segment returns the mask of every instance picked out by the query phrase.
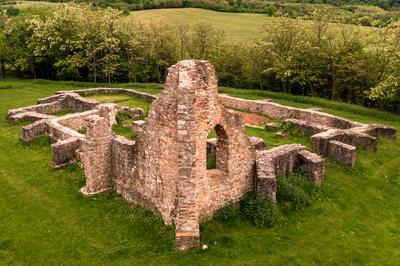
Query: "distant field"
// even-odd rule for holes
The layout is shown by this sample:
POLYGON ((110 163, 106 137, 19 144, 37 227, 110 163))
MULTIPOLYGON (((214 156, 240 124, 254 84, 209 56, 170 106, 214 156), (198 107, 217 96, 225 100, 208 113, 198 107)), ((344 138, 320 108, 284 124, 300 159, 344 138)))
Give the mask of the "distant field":
POLYGON ((17 1, 17 4, 16 2, 15 6, 20 9, 36 7, 40 7, 45 8, 54 7, 60 3, 56 3, 44 1, 17 1))
MULTIPOLYGON (((272 17, 263 14, 237 13, 219 12, 195 8, 180 8, 176 9, 161 9, 147 10, 131 12, 131 16, 133 16, 139 20, 148 23, 165 23, 175 25, 179 25, 184 24, 193 25, 200 22, 206 22, 211 24, 218 29, 221 29, 225 31, 226 37, 229 41, 243 41, 250 40, 258 36, 262 33, 264 27, 267 27, 277 23, 278 20, 283 19, 278 17, 272 17)), ((362 31, 367 35, 373 34, 376 30, 375 28, 343 24, 331 23, 335 30, 339 30, 342 26, 348 29, 354 29, 362 31)), ((311 25, 313 21, 305 20, 298 20, 306 25, 311 25)))
MULTIPOLYGON (((263 31, 264 27, 268 27, 276 23, 281 19, 287 19, 289 18, 273 17, 264 14, 220 12, 196 8, 169 8, 167 9, 156 9, 136 11, 130 13, 130 15, 145 23, 156 23, 154 24, 165 23, 170 24, 175 26, 184 24, 193 25, 202 22, 210 23, 218 29, 224 30, 227 41, 247 41, 252 40, 256 37, 260 36, 263 31)), ((57 7, 61 3, 55 3, 43 1, 18 1, 15 6, 20 9, 35 8, 41 8, 48 9, 57 7)), ((348 24, 330 23, 336 31, 343 27, 347 29, 358 30, 364 33, 364 37, 370 37, 379 29, 371 27, 367 27, 348 24)), ((300 23, 311 26, 313 22, 309 20, 298 19, 300 23)), ((290 5, 302 5, 294 3, 290 5)), ((321 7, 325 5, 316 5, 321 7)))

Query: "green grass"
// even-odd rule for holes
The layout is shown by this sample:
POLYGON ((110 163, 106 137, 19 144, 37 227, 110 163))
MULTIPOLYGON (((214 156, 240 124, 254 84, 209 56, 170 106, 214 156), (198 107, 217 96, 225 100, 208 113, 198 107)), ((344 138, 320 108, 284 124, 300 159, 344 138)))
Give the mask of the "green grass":
MULTIPOLYGON (((350 170, 331 160, 326 160, 326 172, 324 184, 314 197, 310 206, 282 216, 272 229, 259 229, 244 220, 229 225, 210 220, 201 225, 201 241, 210 247, 205 251, 196 250, 181 254, 174 251, 174 228, 164 226, 160 218, 139 207, 132 208, 116 193, 88 198, 82 196, 78 190, 85 184, 82 170, 74 165, 58 170, 50 169, 51 152, 48 138, 40 138, 27 145, 19 142, 22 124, 10 125, 5 118, 8 109, 34 104, 38 98, 53 95, 55 91, 91 87, 89 83, 5 80, 0 82, 0 87, 8 87, 0 91, 0 264, 27 265, 212 265, 220 264, 229 265, 340 265, 344 264, 397 265, 400 260, 400 140, 381 140, 377 151, 358 150, 356 166, 350 170)), ((398 116, 350 105, 313 98, 307 98, 257 91, 227 89, 223 88, 223 92, 248 98, 270 98, 276 101, 302 107, 321 107, 329 113, 334 113, 357 120, 391 125, 400 130, 400 120, 398 116)), ((288 143, 299 142, 309 146, 308 140, 300 137, 276 137, 274 133, 252 128, 245 128, 248 134, 264 138, 270 147, 288 143)), ((114 85, 136 88, 146 92, 147 85, 131 84, 127 85, 114 85)), ((155 92, 161 86, 152 84, 147 87, 155 92)))
POLYGON ((56 116, 63 116, 69 114, 74 113, 72 110, 68 109, 63 109, 57 112, 51 114, 53 115, 56 116))
POLYGON ((147 113, 151 102, 145 101, 142 99, 136 97, 123 95, 107 95, 97 94, 99 95, 88 96, 85 98, 93 99, 98 101, 101 103, 115 103, 122 106, 141 108, 147 113))
MULTIPOLYGON (((220 12, 196 8, 190 8, 178 9, 170 8, 168 9, 160 9, 136 11, 131 12, 131 16, 145 23, 153 23, 157 24, 162 23, 170 24, 174 26, 183 24, 192 25, 205 22, 209 23, 218 29, 223 29, 226 35, 227 41, 250 41, 262 34, 264 27, 269 27, 277 23, 282 18, 274 17, 270 17, 264 14, 238 13, 220 12)), ((372 34, 376 29, 368 27, 331 23, 330 25, 336 30, 343 26, 347 28, 359 29, 359 30, 368 34, 372 34)), ((304 25, 310 26, 313 22, 309 20, 298 20, 304 25)))

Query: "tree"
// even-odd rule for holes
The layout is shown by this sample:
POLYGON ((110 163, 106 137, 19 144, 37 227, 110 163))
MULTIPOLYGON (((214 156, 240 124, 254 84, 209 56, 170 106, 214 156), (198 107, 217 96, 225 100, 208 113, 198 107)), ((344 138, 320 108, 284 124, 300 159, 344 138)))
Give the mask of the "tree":
POLYGON ((27 70, 30 72, 33 79, 36 79, 36 72, 35 68, 36 60, 35 54, 30 44, 32 40, 32 27, 29 27, 30 23, 35 20, 39 17, 28 14, 10 18, 6 23, 5 28, 6 43, 5 45, 12 48, 13 51, 10 56, 10 61, 13 62, 12 66, 16 71, 23 72, 27 70))
POLYGON ((214 48, 218 47, 219 44, 223 42, 224 38, 224 31, 215 29, 211 24, 205 23, 199 23, 194 26, 190 36, 191 40, 189 48, 189 54, 191 58, 204 59, 208 58, 212 52, 214 48))
POLYGON ((121 15, 121 12, 110 8, 104 9, 97 9, 93 10, 86 5, 76 18, 79 24, 83 26, 80 27, 79 36, 81 49, 73 54, 68 60, 68 62, 79 67, 87 67, 92 75, 93 81, 96 85, 98 72, 100 70, 107 82, 111 82, 111 76, 116 71, 119 55, 119 41, 115 34, 115 24, 121 15))
POLYGON ((149 64, 150 56, 148 47, 150 47, 150 40, 149 31, 142 23, 138 22, 131 17, 127 17, 118 21, 116 27, 116 33, 119 39, 120 46, 120 50, 122 53, 122 58, 125 58, 126 62, 127 70, 127 75, 129 82, 136 82, 140 81, 145 82, 150 79, 149 74, 152 68, 149 68, 149 64))
POLYGON ((6 75, 6 63, 9 62, 10 54, 11 54, 11 50, 7 43, 6 38, 4 31, 0 31, 0 67, 2 74, 2 78, 5 79, 6 75))

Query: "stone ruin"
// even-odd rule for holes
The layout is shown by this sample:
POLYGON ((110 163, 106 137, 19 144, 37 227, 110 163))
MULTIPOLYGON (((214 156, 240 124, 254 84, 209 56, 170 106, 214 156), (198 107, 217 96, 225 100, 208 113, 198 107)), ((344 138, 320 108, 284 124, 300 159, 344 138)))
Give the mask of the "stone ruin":
MULTIPOLYGON (((395 139, 397 134, 396 128, 377 124, 365 124, 356 122, 322 112, 322 110, 318 108, 303 109, 285 106, 266 100, 251 100, 241 99, 224 95, 219 96, 223 105, 229 108, 248 111, 254 113, 265 115, 271 118, 283 121, 283 125, 291 126, 310 136, 311 145, 316 153, 324 157, 331 157, 349 167, 353 167, 356 161, 356 147, 360 147, 373 151, 377 149, 378 141, 378 137, 386 137, 391 139, 395 139)), ((277 129, 277 125, 266 125, 268 127, 277 129)))
MULTIPOLYGON (((276 201, 276 176, 291 173, 300 168, 317 185, 321 185, 324 175, 324 160, 301 145, 291 144, 268 149, 262 139, 246 136, 243 121, 240 114, 223 106, 284 118, 297 113, 296 119, 306 118, 295 109, 264 101, 249 101, 218 94, 216 77, 213 66, 205 61, 187 60, 170 67, 164 89, 158 97, 133 90, 100 88, 59 93, 54 96, 39 100, 37 105, 10 110, 7 117, 11 123, 23 119, 31 119, 33 123, 24 127, 21 139, 26 142, 46 133, 52 139, 52 165, 56 168, 78 161, 83 165, 87 183, 80 191, 87 196, 114 189, 128 201, 145 206, 160 214, 166 224, 175 224, 176 250, 184 250, 200 245, 199 221, 212 217, 214 212, 228 203, 237 202, 247 193, 253 191, 259 196, 276 201), (135 141, 113 134, 112 129, 117 113, 129 113, 135 117, 142 115, 143 109, 123 107, 114 104, 103 104, 80 97, 95 93, 126 94, 152 101, 147 119, 133 122, 132 129, 137 137, 135 141), (216 155, 216 169, 206 170, 207 156, 216 155), (51 115, 66 108, 75 112, 59 117, 51 115), (209 133, 214 129, 217 139, 208 139, 209 133)), ((321 155, 342 154, 349 151, 352 146, 343 143, 349 140, 376 148, 376 139, 368 134, 394 136, 390 128, 375 125, 343 124, 347 129, 328 129, 326 121, 324 129, 314 136, 313 145, 321 155)), ((329 117, 329 124, 343 120, 315 111, 306 110, 309 119, 314 119, 314 112, 329 117)))

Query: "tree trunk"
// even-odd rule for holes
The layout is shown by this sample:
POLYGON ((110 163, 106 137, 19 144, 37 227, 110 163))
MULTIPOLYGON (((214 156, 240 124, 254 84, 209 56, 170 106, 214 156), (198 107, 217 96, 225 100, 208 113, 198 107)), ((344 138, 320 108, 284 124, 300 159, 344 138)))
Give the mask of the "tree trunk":
POLYGON ((332 87, 331 96, 331 100, 334 100, 335 99, 336 89, 336 75, 335 70, 332 74, 332 87))
POLYGON ((156 67, 157 73, 157 80, 159 84, 161 82, 160 71, 160 67, 157 63, 157 69, 156 67))
POLYGON ((5 61, 3 60, 2 59, 1 64, 2 77, 4 80, 6 76, 5 69, 5 61))
POLYGON ((96 63, 96 58, 94 58, 93 73, 93 79, 95 86, 96 84, 96 80, 97 82, 96 78, 96 74, 97 70, 96 72, 97 68, 96 63))
POLYGON ((128 81, 131 82, 132 82, 131 74, 132 70, 131 69, 131 65, 130 60, 131 62, 131 56, 129 51, 128 50, 127 57, 127 61, 128 67, 127 65, 128 69, 128 81))
POLYGON ((34 64, 32 63, 30 67, 31 68, 31 72, 34 80, 35 79, 36 81, 36 73, 34 64))

